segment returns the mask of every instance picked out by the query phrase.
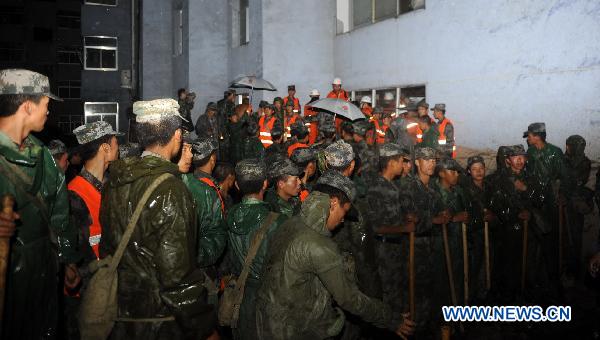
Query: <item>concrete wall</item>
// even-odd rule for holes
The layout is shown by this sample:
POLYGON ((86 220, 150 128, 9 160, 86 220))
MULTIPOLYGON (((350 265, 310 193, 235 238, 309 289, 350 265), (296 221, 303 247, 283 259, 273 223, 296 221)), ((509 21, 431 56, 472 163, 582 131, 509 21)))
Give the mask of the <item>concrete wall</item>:
POLYGON ((579 134, 587 139, 589 157, 597 160, 600 156, 600 47, 600 2, 592 0, 467 1, 426 0, 426 9, 412 12, 335 37, 335 73, 343 78, 346 88, 355 89, 372 88, 423 83, 427 85, 427 100, 431 103, 446 102, 448 115, 455 123, 457 143, 465 146, 495 148, 499 145, 523 143, 522 133, 530 122, 546 121, 549 141, 564 149, 564 141, 570 134, 579 134))
POLYGON ((304 104, 309 100, 308 95, 311 89, 315 88, 321 91, 322 96, 326 95, 331 89, 331 84, 334 74, 335 2, 333 1, 311 0, 300 1, 286 0, 263 0, 263 76, 278 88, 278 92, 264 92, 265 100, 271 100, 276 96, 287 96, 287 85, 295 83, 297 92, 296 97, 304 104))
POLYGON ((228 59, 229 53, 228 36, 229 32, 228 25, 228 1, 200 0, 189 1, 189 88, 197 93, 196 103, 192 113, 192 119, 195 121, 199 115, 204 113, 204 109, 209 101, 215 101, 223 98, 223 91, 227 88, 228 76, 228 59))
POLYGON ((175 87, 173 83, 173 5, 172 1, 159 0, 144 0, 140 1, 141 19, 140 39, 141 75, 141 98, 145 100, 168 97, 177 97, 173 92, 175 87))

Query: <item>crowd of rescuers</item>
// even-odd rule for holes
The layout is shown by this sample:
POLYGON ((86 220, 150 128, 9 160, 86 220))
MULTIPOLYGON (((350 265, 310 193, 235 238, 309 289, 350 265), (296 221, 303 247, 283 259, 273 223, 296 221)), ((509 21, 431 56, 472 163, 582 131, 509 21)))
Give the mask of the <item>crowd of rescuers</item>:
MULTIPOLYGON (((96 339, 108 336, 112 339, 328 339, 440 338, 441 334, 470 332, 472 324, 444 323, 441 312, 443 305, 522 304, 559 304, 565 300, 561 290, 570 282, 597 275, 600 264, 600 252, 585 261, 582 257, 583 218, 598 204, 598 179, 595 192, 585 186, 591 170, 583 136, 568 137, 565 152, 546 141, 545 123, 531 123, 523 135, 527 145, 499 146, 495 172, 488 174, 486 160, 480 156, 469 157, 464 168, 457 162, 453 127, 444 104, 410 103, 393 115, 373 106, 368 96, 359 101, 365 119, 350 122, 310 107, 320 94, 314 89, 302 111, 294 86, 288 86, 288 97, 263 102, 255 113, 248 104, 234 105, 235 91, 228 90, 218 103, 209 103, 194 127, 189 119, 195 95, 180 90, 178 101, 169 98, 134 102, 136 143, 119 143, 120 134, 104 121, 88 123, 72 130, 79 146, 72 152, 59 139, 45 145, 31 134, 42 131, 48 115, 48 102, 61 99, 51 93, 47 76, 23 69, 0 70, 0 192, 3 208, 0 218, 0 236, 10 240, 8 253, 0 255, 7 263, 2 339, 96 339), (103 290, 117 294, 108 325, 89 318, 90 303, 99 291, 101 268, 116 268, 118 283, 103 290)), ((339 78, 334 79, 328 98, 350 99, 339 78)))

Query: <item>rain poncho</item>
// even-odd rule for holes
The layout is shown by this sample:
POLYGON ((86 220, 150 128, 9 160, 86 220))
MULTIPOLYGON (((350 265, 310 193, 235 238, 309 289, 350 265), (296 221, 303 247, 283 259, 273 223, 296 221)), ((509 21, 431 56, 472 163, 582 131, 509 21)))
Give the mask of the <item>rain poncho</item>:
POLYGON ((21 149, 5 135, 0 132, 0 195, 9 194, 15 197, 16 203, 14 209, 20 215, 15 234, 11 240, 10 259, 7 270, 2 339, 38 339, 55 336, 58 310, 57 297, 58 263, 74 263, 78 261, 78 255, 76 251, 77 231, 69 224, 69 210, 65 176, 57 167, 48 149, 33 136, 26 137, 21 149), (28 183, 23 184, 13 167, 17 167, 28 178, 28 183), (36 194, 44 202, 40 204, 36 203, 36 194))

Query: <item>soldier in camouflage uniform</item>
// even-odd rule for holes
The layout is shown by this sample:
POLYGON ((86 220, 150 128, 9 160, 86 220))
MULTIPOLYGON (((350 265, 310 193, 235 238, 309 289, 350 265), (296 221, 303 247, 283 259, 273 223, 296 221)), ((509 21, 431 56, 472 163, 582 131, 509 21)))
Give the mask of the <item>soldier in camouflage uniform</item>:
POLYGON ((140 156, 142 152, 141 147, 139 143, 133 143, 129 142, 124 144, 119 144, 119 159, 123 159, 131 157, 138 157, 140 156))
POLYGON ((275 232, 270 241, 262 284, 258 292, 256 311, 258 334, 258 339, 322 339, 336 336, 343 330, 345 317, 342 308, 379 327, 393 330, 405 337, 412 333, 412 322, 407 319, 401 320, 393 318, 389 308, 381 301, 368 297, 357 288, 352 260, 342 255, 335 244, 329 237, 351 207, 351 203, 355 197, 355 191, 351 181, 336 171, 328 171, 320 178, 314 191, 303 205, 299 215, 288 220, 275 232), (334 307, 334 300, 339 307, 334 307))
POLYGON ((11 244, 6 265, 6 284, 4 294, 4 314, 0 339, 39 339, 56 337, 58 309, 58 287, 75 288, 80 281, 75 263, 80 259, 77 250, 77 231, 69 222, 69 208, 64 173, 58 169, 50 152, 31 132, 42 132, 49 113, 48 106, 51 99, 61 100, 50 92, 50 81, 45 75, 23 69, 6 69, 0 71, 0 198, 9 193, 15 199, 14 214, 0 213, 0 236, 7 238, 11 244), (59 276, 59 268, 65 266, 65 278, 59 276))
POLYGON ((259 138, 259 128, 258 124, 252 121, 249 121, 246 126, 246 131, 248 136, 244 139, 243 146, 242 159, 249 159, 247 158, 257 159, 263 163, 265 159, 265 149, 262 143, 259 138))
POLYGON ((280 124, 275 124, 271 130, 271 135, 273 143, 265 150, 265 154, 266 164, 271 164, 277 159, 286 157, 286 151, 283 145, 283 130, 280 124))
POLYGON ((300 201, 303 202, 308 196, 312 189, 314 179, 317 172, 316 157, 316 153, 314 150, 307 147, 296 149, 292 154, 290 158, 299 168, 303 170, 303 176, 301 179, 301 189, 299 195, 300 201))
MULTIPOLYGON (((436 172, 438 179, 435 183, 435 189, 439 194, 443 208, 450 213, 452 217, 449 223, 447 223, 448 245, 450 255, 452 263, 453 278, 458 305, 464 305, 464 290, 463 279, 464 275, 463 264, 463 252, 462 233, 462 223, 469 223, 469 215, 467 211, 470 203, 461 187, 458 184, 459 173, 464 172, 460 165, 454 159, 445 157, 436 164, 436 172)), ((445 298, 446 305, 452 305, 450 289, 448 283, 445 290, 445 298)), ((448 278, 447 267, 445 267, 446 278, 448 278)), ((448 279, 444 281, 447 283, 448 279)))
MULTIPOLYGON (((486 177, 486 169, 484 159, 480 156, 473 156, 468 158, 467 163, 467 170, 468 176, 462 176, 460 180, 462 188, 466 194, 467 201, 470 202, 468 211, 471 220, 468 226, 469 275, 470 279, 469 286, 470 291, 469 302, 473 305, 482 300, 486 295, 485 287, 484 248, 484 225, 486 221, 491 224, 494 220, 493 215, 489 208, 491 196, 493 188, 489 177, 486 177)), ((494 255, 490 252, 490 259, 494 255)), ((489 229, 494 229, 492 224, 489 229)))
POLYGON ((397 144, 390 143, 379 146, 379 173, 373 177, 369 184, 366 199, 369 206, 367 220, 375 235, 378 263, 378 273, 381 278, 383 297, 383 301, 392 307, 393 318, 399 318, 404 313, 407 302, 402 300, 402 291, 400 284, 402 280, 408 273, 407 264, 402 257, 402 247, 408 244, 402 234, 414 231, 416 216, 404 212, 402 206, 406 206, 407 202, 401 202, 407 196, 401 196, 400 191, 393 180, 397 177, 402 175, 403 169, 403 159, 410 156, 397 144))
POLYGON ((267 170, 267 175, 270 183, 270 187, 265 194, 265 200, 270 206, 272 211, 289 217, 298 214, 300 207, 300 200, 298 196, 301 189, 301 182, 300 177, 303 171, 298 167, 288 158, 281 158, 268 165, 267 170))
MULTIPOLYGON (((312 147, 318 150, 322 150, 334 142, 336 138, 336 133, 335 122, 332 115, 328 113, 323 112, 319 112, 316 117, 318 122, 319 136, 317 141, 312 147)), ((306 117, 315 119, 313 118, 316 116, 306 117)))
POLYGON ((191 116, 191 112, 194 106, 194 103, 196 96, 195 92, 188 93, 187 90, 182 88, 178 90, 178 97, 179 111, 180 115, 185 119, 182 124, 182 128, 189 132, 193 131, 194 127, 191 116))
POLYGON ((55 161, 57 165, 64 173, 67 169, 69 164, 69 154, 67 150, 66 146, 61 140, 55 139, 57 140, 51 140, 48 144, 48 148, 55 161))
MULTIPOLYGON (((416 213, 417 223, 415 229, 415 295, 416 315, 412 316, 417 324, 417 337, 421 336, 427 338, 439 333, 439 329, 441 317, 441 306, 445 300, 447 288, 447 279, 444 275, 444 259, 441 232, 441 225, 449 222, 451 218, 449 212, 443 210, 439 195, 433 188, 432 178, 436 164, 437 152, 430 148, 415 148, 415 155, 416 173, 408 176, 401 186, 402 207, 403 211, 416 213)), ((408 304, 408 275, 402 281, 403 301, 408 304)), ((408 247, 403 247, 403 263, 408 263, 408 247)), ((404 310, 408 310, 407 304, 404 310)))
MULTIPOLYGON (((505 148, 509 167, 498 174, 493 185, 493 190, 490 201, 490 208, 498 220, 499 226, 492 236, 494 247, 494 257, 492 283, 492 288, 500 303, 515 303, 519 294, 521 273, 522 247, 523 220, 531 220, 529 197, 531 189, 525 177, 524 171, 527 154, 521 144, 505 148)), ((539 243, 539 232, 531 232, 535 229, 530 223, 528 249, 531 259, 539 249, 535 249, 531 246, 539 243)), ((533 268, 528 265, 529 274, 533 268)))

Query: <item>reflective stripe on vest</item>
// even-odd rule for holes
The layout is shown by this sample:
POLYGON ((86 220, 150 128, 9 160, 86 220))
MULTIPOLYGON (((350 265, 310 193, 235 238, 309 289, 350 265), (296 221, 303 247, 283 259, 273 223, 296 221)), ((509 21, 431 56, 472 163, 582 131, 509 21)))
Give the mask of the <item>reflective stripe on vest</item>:
POLYGON ((259 138, 265 148, 273 144, 271 133, 271 131, 273 127, 276 120, 276 118, 272 117, 265 123, 266 116, 262 116, 259 121, 259 125, 260 131, 259 138))
POLYGON ((76 193, 81 198, 82 198, 88 209, 92 222, 89 228, 89 237, 88 241, 95 255, 99 260, 99 247, 102 231, 99 219, 99 214, 101 199, 101 194, 94 186, 81 176, 75 176, 68 185, 68 189, 76 193))
POLYGON ((288 119, 286 118, 288 117, 284 117, 284 125, 286 133, 286 138, 291 138, 291 125, 294 124, 299 116, 297 115, 295 115, 288 119))
MULTIPOLYGON (((440 136, 439 134, 438 143, 440 145, 446 145, 447 143, 447 138, 445 134, 445 129, 448 124, 453 124, 449 119, 445 118, 444 119, 440 125, 439 123, 438 129, 440 136)), ((451 156, 452 158, 456 158, 457 153, 456 152, 456 146, 454 145, 453 144, 451 156)))
POLYGON ((223 216, 225 213, 225 209, 224 202, 221 195, 219 190, 212 180, 206 177, 202 177, 204 178, 200 178, 200 181, 206 184, 215 190, 220 201, 221 205, 221 209, 223 216))

